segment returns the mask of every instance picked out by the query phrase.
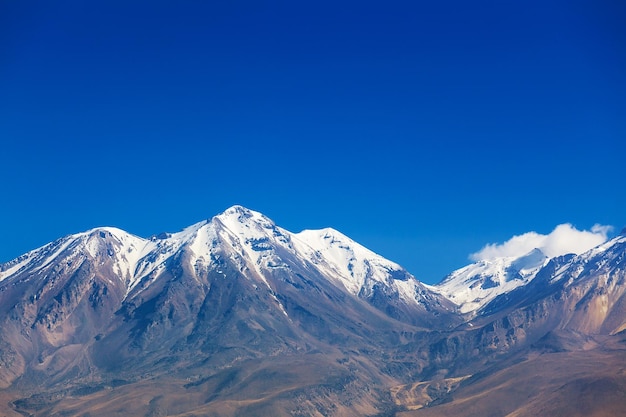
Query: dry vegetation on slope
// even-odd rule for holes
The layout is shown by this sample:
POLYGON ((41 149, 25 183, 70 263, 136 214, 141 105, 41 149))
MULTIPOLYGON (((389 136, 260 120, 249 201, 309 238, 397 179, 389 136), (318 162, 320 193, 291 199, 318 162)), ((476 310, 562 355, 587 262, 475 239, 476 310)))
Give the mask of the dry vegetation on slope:
POLYGON ((601 337, 601 344, 590 349, 571 352, 563 351, 544 351, 540 348, 522 357, 517 357, 499 365, 497 369, 489 369, 463 382, 455 392, 442 397, 429 408, 397 413, 399 417, 483 417, 487 416, 502 417, 525 417, 548 416, 579 417, 607 417, 626 416, 626 335, 601 337))

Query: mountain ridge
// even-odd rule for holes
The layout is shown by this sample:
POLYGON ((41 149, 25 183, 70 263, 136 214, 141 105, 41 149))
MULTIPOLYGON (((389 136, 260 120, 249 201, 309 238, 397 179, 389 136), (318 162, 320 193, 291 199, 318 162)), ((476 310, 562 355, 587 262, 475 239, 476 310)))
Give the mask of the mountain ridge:
MULTIPOLYGON (((481 261, 456 271, 441 283, 468 290, 459 300, 448 299, 441 287, 424 285, 407 271, 331 228, 291 233, 257 212, 235 205, 224 212, 174 233, 164 233, 144 239, 112 227, 97 228, 58 239, 0 266, 0 392, 12 405, 0 411, 42 416, 56 413, 110 415, 123 405, 125 414, 155 415, 157 408, 175 416, 193 412, 202 415, 383 415, 437 413, 472 387, 486 387, 498 383, 497 372, 535 370, 533 358, 548 354, 566 362, 587 349, 607 361, 618 360, 626 349, 622 336, 626 326, 626 235, 614 238, 582 254, 548 258, 539 250, 497 262, 481 261), (475 304, 463 312, 463 302, 475 304), (139 394, 149 400, 136 401, 139 394)), ((576 382, 580 377, 563 371, 559 381, 576 382)))
POLYGON ((277 226, 271 220, 260 213, 236 205, 209 220, 198 222, 175 233, 163 233, 160 237, 142 238, 114 227, 99 227, 64 237, 25 254, 0 266, 0 282, 12 275, 28 268, 35 269, 43 267, 70 246, 82 245, 85 251, 92 256, 97 252, 97 243, 93 238, 111 236, 115 242, 108 242, 106 249, 120 267, 119 274, 127 280, 129 293, 146 276, 183 247, 189 247, 197 260, 205 261, 214 257, 210 250, 214 249, 220 232, 222 241, 234 246, 244 254, 240 267, 252 270, 263 281, 263 272, 259 270, 263 261, 275 268, 280 266, 271 264, 271 250, 276 246, 295 251, 300 255, 314 259, 324 259, 325 273, 356 295, 362 290, 366 280, 377 282, 386 279, 385 273, 395 274, 401 284, 400 291, 405 298, 410 299, 416 288, 406 284, 417 280, 399 265, 376 254, 334 229, 328 228, 291 233, 277 226), (329 252, 331 256, 321 256, 320 252, 329 252), (44 260, 41 253, 51 252, 44 260))

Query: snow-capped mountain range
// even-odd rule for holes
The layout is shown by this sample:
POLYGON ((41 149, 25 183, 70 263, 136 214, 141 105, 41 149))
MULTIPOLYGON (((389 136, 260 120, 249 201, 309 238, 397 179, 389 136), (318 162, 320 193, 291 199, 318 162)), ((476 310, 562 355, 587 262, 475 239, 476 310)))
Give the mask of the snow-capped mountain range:
POLYGON ((293 233, 279 227, 261 213, 239 206, 233 206, 215 217, 192 225, 177 233, 164 233, 147 239, 135 236, 115 227, 102 227, 64 237, 0 266, 0 282, 15 276, 36 275, 52 264, 61 263, 70 268, 79 266, 84 257, 100 260, 103 250, 106 256, 100 262, 110 263, 114 277, 118 278, 125 289, 124 297, 135 297, 150 285, 174 258, 182 258, 189 269, 213 269, 221 274, 220 265, 224 257, 235 264, 239 272, 256 283, 274 291, 266 278, 269 271, 291 268, 294 263, 309 269, 313 268, 328 280, 353 295, 364 297, 372 296, 378 288, 384 288, 386 293, 393 294, 406 303, 419 305, 426 299, 440 303, 444 298, 417 280, 399 265, 380 256, 333 229, 309 230, 293 233))
MULTIPOLYGON (((600 357, 623 364, 619 346, 626 327, 626 232, 584 253, 550 257, 537 248, 520 257, 484 259, 453 272, 437 285, 425 285, 399 265, 380 256, 333 229, 287 231, 260 213, 235 205, 221 214, 178 231, 142 238, 113 227, 101 227, 59 239, 0 266, 0 415, 81 415, 106 416, 121 412, 127 415, 372 415, 394 415, 390 410, 410 412, 447 397, 460 385, 476 386, 483 395, 491 395, 491 388, 479 388, 490 374, 484 369, 501 369, 535 357, 527 352, 575 352, 597 348, 600 357), (12 403, 1 404, 5 393, 12 403)), ((527 370, 534 377, 533 363, 527 370)))
MULTIPOLYGON (((498 257, 479 261, 459 269, 450 274, 439 284, 430 288, 445 296, 458 306, 460 312, 476 315, 487 305, 498 297, 521 287, 528 285, 552 260, 539 249, 535 249, 520 257, 498 257)), ((626 240, 626 235, 623 231, 620 235, 598 246, 580 254, 569 254, 564 257, 568 259, 557 271, 543 272, 550 275, 549 282, 556 282, 568 274, 572 274, 572 265, 578 265, 576 275, 586 268, 584 266, 592 260, 610 252, 611 248, 620 247, 626 240)), ((602 262, 609 264, 620 260, 607 259, 602 262)))
MULTIPOLYGON (((0 281, 24 272, 35 274, 64 254, 72 254, 64 261, 71 265, 73 256, 84 254, 95 258, 101 249, 102 243, 106 236, 106 249, 116 276, 122 280, 126 288, 126 296, 131 295, 140 282, 142 290, 167 265, 168 261, 182 250, 187 253, 186 261, 195 268, 211 265, 227 254, 238 266, 239 270, 258 281, 260 285, 270 286, 265 278, 267 270, 290 267, 280 257, 287 254, 303 263, 310 262, 328 279, 354 295, 371 293, 375 285, 387 287, 405 301, 419 303, 425 293, 440 294, 456 305, 461 313, 475 314, 497 297, 529 283, 550 260, 540 249, 534 249, 522 257, 501 257, 478 261, 452 272, 438 285, 425 285, 396 263, 390 261, 371 251, 334 229, 309 230, 293 233, 279 227, 261 213, 239 206, 234 206, 211 219, 192 225, 177 233, 163 233, 147 239, 136 236, 114 227, 101 227, 59 239, 0 266, 0 281)), ((624 237, 618 237, 582 255, 581 260, 601 252, 624 237)))

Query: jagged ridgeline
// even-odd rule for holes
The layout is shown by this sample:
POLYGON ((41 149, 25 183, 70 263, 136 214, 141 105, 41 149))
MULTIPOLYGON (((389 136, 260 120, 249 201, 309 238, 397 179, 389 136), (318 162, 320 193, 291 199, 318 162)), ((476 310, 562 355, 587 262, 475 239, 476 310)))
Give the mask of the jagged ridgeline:
POLYGON ((402 267, 374 253, 331 228, 290 233, 259 213, 236 205, 221 214, 176 233, 165 233, 144 239, 115 228, 99 228, 60 239, 0 266, 0 415, 147 415, 361 416, 366 415, 484 415, 498 406, 496 415, 537 415, 538 410, 587 410, 589 416, 626 410, 624 391, 626 384, 624 332, 626 325, 624 261, 626 236, 619 236, 584 254, 550 258, 537 250, 521 258, 477 263, 454 272, 437 286, 425 286, 402 267), (506 376, 522 382, 516 388, 501 382, 506 376), (461 405, 470 398, 481 398, 471 408, 461 405), (595 364, 579 360, 583 354, 595 364))

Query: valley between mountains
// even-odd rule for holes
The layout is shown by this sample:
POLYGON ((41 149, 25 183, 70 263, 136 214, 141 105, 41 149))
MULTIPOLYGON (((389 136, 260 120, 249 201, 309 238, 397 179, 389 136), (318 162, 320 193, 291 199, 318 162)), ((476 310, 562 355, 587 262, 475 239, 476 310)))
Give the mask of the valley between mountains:
POLYGON ((144 239, 112 227, 98 228, 59 239, 0 266, 0 416, 502 416, 626 416, 626 236, 625 232, 586 252, 549 258, 537 248, 522 257, 485 259, 452 272, 439 285, 424 285, 399 265, 381 257, 332 228, 289 233, 263 214, 235 205, 219 215, 175 233, 165 233, 144 239))

